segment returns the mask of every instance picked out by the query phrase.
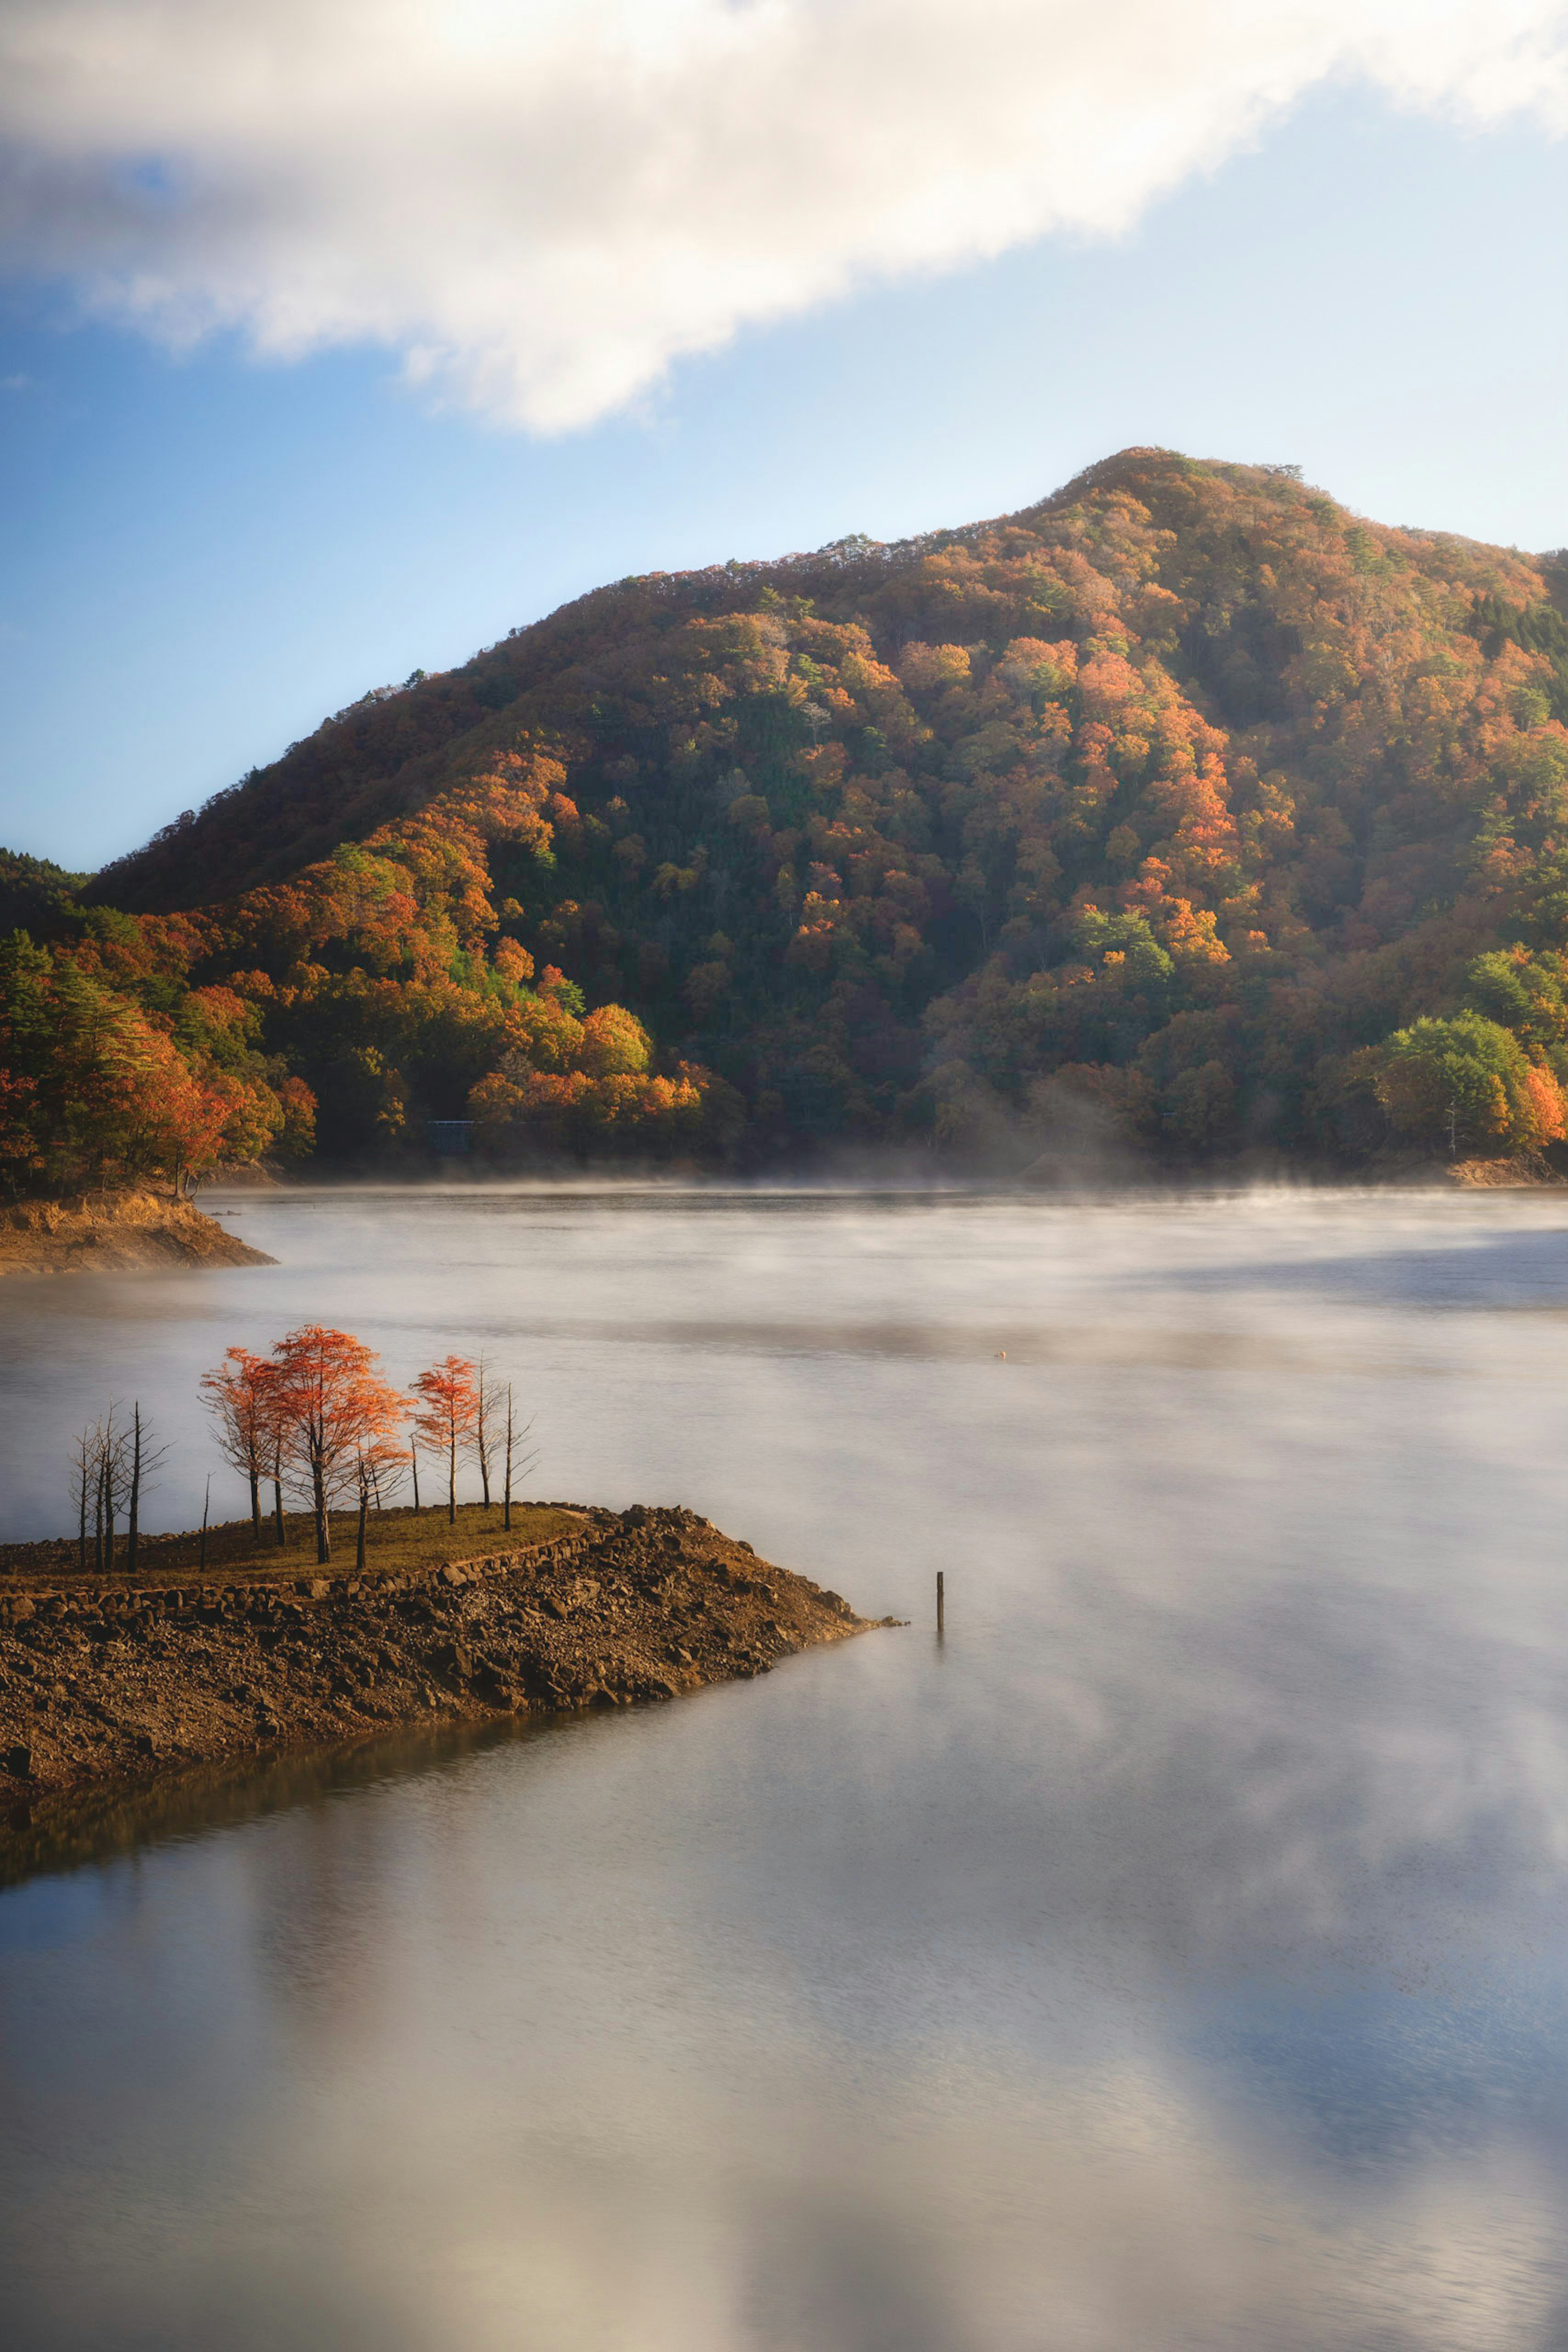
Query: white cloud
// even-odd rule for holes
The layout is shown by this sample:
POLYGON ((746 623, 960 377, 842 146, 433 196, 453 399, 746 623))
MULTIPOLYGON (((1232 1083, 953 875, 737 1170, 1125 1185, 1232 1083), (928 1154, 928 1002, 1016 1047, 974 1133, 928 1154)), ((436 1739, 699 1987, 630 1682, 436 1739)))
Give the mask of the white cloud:
POLYGON ((1053 231, 1113 235, 1163 192, 1222 161, 1303 92, 1330 77, 1361 77, 1405 105, 1490 123, 1521 110, 1564 121, 1564 27, 1557 0, 4 0, 0 7, 0 245, 15 268, 68 278, 93 309, 178 343, 228 326, 277 357, 365 341, 401 352, 410 378, 502 421, 549 431, 585 424, 628 403, 681 355, 716 348, 743 325, 796 314, 871 279, 952 267, 1053 231))

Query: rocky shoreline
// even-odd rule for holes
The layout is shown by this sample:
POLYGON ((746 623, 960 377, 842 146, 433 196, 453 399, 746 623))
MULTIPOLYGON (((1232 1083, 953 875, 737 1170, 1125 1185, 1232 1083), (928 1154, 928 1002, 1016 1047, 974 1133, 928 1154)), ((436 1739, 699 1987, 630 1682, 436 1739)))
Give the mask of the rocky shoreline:
POLYGON ((246 1244, 193 1205, 148 1189, 125 1192, 81 1195, 59 1201, 26 1201, 0 1207, 0 1276, 87 1271, 114 1271, 178 1265, 225 1266, 269 1265, 276 1261, 246 1244))
POLYGON ((790 1654, 869 1629, 846 1601, 803 1578, 770 1565, 689 1510, 635 1507, 622 1514, 582 1507, 570 1532, 530 1548, 397 1576, 300 1576, 268 1581, 0 1589, 0 1798, 15 1831, 26 1832, 37 1804, 187 1769, 424 1727, 666 1699, 718 1681, 758 1675, 790 1654))
POLYGON ((1563 1189, 1568 1180, 1538 1151, 1503 1158, 1459 1160, 1447 1164, 1442 1171, 1447 1181, 1466 1190, 1518 1189, 1563 1189))

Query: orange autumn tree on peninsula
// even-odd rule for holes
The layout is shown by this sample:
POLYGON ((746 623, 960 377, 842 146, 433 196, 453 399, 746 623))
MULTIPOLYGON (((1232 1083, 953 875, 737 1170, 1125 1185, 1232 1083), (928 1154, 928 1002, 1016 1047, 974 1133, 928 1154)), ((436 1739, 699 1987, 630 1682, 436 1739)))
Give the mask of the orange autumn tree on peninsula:
POLYGON ((351 1334, 309 1324, 289 1333, 273 1349, 277 1420, 282 1435, 285 1475, 308 1501, 315 1518, 318 1563, 330 1560, 329 1509, 343 1496, 361 1493, 366 1459, 392 1459, 393 1433, 407 1412, 406 1400, 377 1373, 378 1355, 351 1334))
POLYGON ((455 1483, 458 1454, 480 1437, 480 1382, 475 1363, 450 1353, 439 1363, 418 1376, 411 1386, 419 1402, 413 1424, 417 1435, 446 1456, 448 1467, 448 1522, 456 1521, 455 1483))
POLYGON ((279 1387, 275 1365, 242 1347, 233 1346, 226 1349, 224 1365, 201 1376, 204 1401, 216 1421, 219 1447, 225 1459, 245 1477, 248 1485, 253 1533, 257 1545, 261 1543, 260 1484, 277 1460, 279 1437, 279 1387))

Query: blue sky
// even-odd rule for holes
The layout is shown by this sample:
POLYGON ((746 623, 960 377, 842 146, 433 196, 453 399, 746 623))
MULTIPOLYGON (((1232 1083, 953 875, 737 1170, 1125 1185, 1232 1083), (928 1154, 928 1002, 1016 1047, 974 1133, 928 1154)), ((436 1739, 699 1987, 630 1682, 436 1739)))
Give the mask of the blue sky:
POLYGON ((68 269, 19 271, 0 298, 0 466, 8 522, 0 583, 4 725, 0 843, 91 868, 279 751, 369 687, 448 665, 604 579, 816 545, 853 530, 886 539, 1024 505, 1114 448, 1139 441, 1249 461, 1288 461, 1362 512, 1540 549, 1568 541, 1561 408, 1568 335, 1562 296, 1565 148, 1527 116, 1468 129, 1342 80, 1317 89, 1212 172, 1189 174, 1118 235, 1068 225, 988 257, 926 266, 800 302, 793 316, 740 323, 720 349, 674 357, 625 402, 546 433, 483 404, 441 408, 402 377, 394 350, 361 341, 261 359, 238 322, 178 352, 136 323, 91 310, 68 269))

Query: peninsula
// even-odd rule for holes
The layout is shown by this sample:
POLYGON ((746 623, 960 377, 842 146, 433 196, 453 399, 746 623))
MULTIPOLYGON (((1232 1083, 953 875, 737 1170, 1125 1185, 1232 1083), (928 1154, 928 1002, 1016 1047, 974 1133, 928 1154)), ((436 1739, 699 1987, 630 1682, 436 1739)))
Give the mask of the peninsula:
POLYGON ((110 1272, 177 1266, 202 1267, 269 1265, 277 1261, 248 1245, 189 1201, 173 1197, 166 1188, 151 1183, 124 1190, 22 1201, 0 1206, 0 1276, 69 1272, 110 1272))
POLYGON ((79 1570, 75 1544, 16 1545, 0 1549, 0 1799, 24 1828, 36 1803, 192 1766, 368 1738, 392 1728, 670 1699, 710 1683, 761 1674, 785 1656, 869 1629, 839 1595, 767 1562, 688 1509, 513 1505, 508 1535, 499 1507, 386 1511, 372 1520, 363 1569, 343 1573, 306 1563, 310 1521, 291 1518, 285 1549, 256 1550, 249 1521, 184 1537, 143 1538, 140 1574, 110 1579, 79 1570))

